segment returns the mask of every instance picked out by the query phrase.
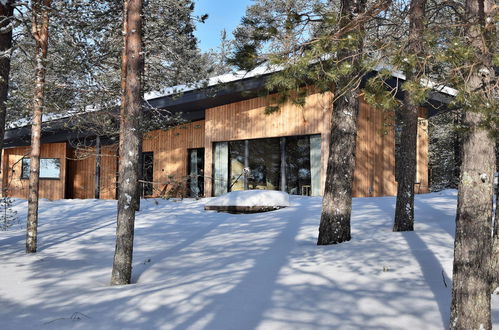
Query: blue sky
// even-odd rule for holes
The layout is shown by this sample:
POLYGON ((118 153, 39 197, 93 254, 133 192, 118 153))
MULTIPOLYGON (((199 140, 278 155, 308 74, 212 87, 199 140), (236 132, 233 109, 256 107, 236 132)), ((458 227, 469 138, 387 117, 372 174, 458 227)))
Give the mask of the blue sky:
POLYGON ((215 48, 219 43, 220 37, 220 33, 225 27, 230 37, 232 32, 232 31, 240 22, 245 12, 246 7, 251 4, 251 0, 195 0, 195 14, 198 15, 207 14, 210 16, 204 24, 197 24, 197 28, 195 34, 199 41, 199 45, 202 51, 206 51, 211 48, 215 48))

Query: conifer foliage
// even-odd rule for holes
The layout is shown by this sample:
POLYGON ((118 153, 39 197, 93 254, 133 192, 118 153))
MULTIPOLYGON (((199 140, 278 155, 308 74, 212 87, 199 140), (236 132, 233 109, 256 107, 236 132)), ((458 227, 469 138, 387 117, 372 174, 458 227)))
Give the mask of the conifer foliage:
POLYGON ((304 106, 307 85, 313 85, 316 90, 334 95, 331 106, 332 118, 329 146, 329 154, 318 244, 323 245, 339 243, 350 240, 351 198, 355 161, 358 103, 362 78, 369 69, 364 46, 366 33, 370 22, 377 19, 378 15, 389 7, 391 1, 327 1, 269 1, 261 0, 249 8, 240 28, 236 29, 236 50, 233 60, 240 68, 250 69, 264 62, 271 66, 283 69, 270 78, 267 87, 269 91, 279 91, 279 98, 267 108, 267 112, 278 111, 280 103, 289 100, 298 105, 304 106))

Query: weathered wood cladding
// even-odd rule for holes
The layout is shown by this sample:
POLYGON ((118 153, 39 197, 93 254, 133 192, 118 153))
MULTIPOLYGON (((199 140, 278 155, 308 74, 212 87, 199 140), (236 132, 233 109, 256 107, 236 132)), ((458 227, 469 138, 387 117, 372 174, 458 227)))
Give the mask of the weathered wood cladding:
MULTIPOLYGON (((21 179, 22 169, 22 158, 29 158, 30 147, 15 147, 17 148, 4 149, 2 184, 3 188, 7 189, 8 196, 20 198, 27 198, 29 181, 28 179, 21 179)), ((59 179, 40 179, 40 184, 39 188, 40 198, 44 198, 54 200, 65 198, 66 168, 66 143, 52 143, 50 144, 43 144, 41 148, 41 158, 56 158, 60 159, 60 175, 59 179)))
POLYGON ((156 130, 145 134, 143 141, 143 152, 153 152, 153 164, 154 192, 153 196, 157 196, 161 191, 167 182, 185 182, 187 174, 188 162, 188 149, 199 148, 203 148, 205 141, 205 120, 180 125, 167 130, 156 130))
MULTIPOLYGON (((280 110, 269 115, 264 113, 270 99, 266 97, 261 97, 208 109, 205 112, 206 120, 205 143, 205 194, 210 196, 212 192, 212 172, 213 142, 286 136, 316 134, 322 134, 322 145, 321 192, 324 187, 328 153, 329 130, 331 123, 331 94, 313 94, 308 96, 304 108, 289 103, 281 106, 280 110)), ((396 195, 395 168, 395 144, 393 118, 393 113, 375 109, 361 100, 359 112, 359 127, 356 154, 357 159, 355 172, 353 193, 355 197, 396 195)), ((427 173, 428 142, 423 120, 421 120, 418 147, 418 177, 421 183, 415 191, 428 192, 427 173)), ((424 110, 420 115, 425 116, 424 110)))

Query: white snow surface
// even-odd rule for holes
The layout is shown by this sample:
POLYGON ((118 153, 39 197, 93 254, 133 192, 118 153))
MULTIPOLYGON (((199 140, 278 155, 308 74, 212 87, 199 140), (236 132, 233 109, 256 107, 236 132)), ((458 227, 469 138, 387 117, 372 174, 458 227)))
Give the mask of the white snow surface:
MULTIPOLYGON (((144 199, 136 222, 132 286, 109 287, 115 240, 116 201, 82 200, 40 201, 38 253, 31 255, 24 254, 26 200, 15 200, 15 206, 23 222, 14 229, 0 234, 0 329, 9 329, 288 329, 439 329, 448 328, 451 293, 451 279, 456 191, 445 191, 416 197, 416 232, 395 233, 391 232, 395 201, 394 197, 372 198, 357 198, 353 199, 352 240, 338 245, 316 246, 322 198, 290 196, 290 207, 271 212, 255 214, 229 214, 203 210, 208 199, 175 201, 144 199)), ((493 314, 495 326, 499 326, 499 300, 493 295, 493 314)))
POLYGON ((269 190, 243 190, 241 191, 233 191, 212 199, 205 204, 208 206, 228 206, 251 207, 259 206, 266 207, 286 207, 290 205, 289 200, 289 195, 285 192, 269 190))

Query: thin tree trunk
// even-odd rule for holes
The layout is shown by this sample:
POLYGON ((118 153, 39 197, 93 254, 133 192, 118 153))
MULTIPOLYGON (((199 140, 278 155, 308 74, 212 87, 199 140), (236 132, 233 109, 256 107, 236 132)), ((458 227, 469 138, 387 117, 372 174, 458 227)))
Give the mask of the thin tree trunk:
MULTIPOLYGON (((3 142, 5 131, 6 112, 7 110, 6 104, 8 96, 9 83, 11 50, 12 48, 12 19, 14 7, 12 5, 12 0, 8 0, 5 4, 0 3, 0 32, 0 44, 0 151, 3 149, 3 142)), ((0 153, 0 164, 2 164, 2 154, 0 153)))
POLYGON ((123 0, 123 22, 122 29, 123 41, 123 45, 121 61, 121 101, 119 119, 120 124, 119 135, 119 152, 120 154, 123 145, 124 129, 124 121, 126 105, 126 91, 127 69, 127 57, 128 17, 128 0, 123 0))
MULTIPOLYGON (((462 162, 460 176, 456 222, 456 233, 454 249, 453 280, 450 327, 454 329, 491 329, 490 262, 492 246, 492 218, 493 174, 496 168, 495 159, 495 141, 481 124, 486 115, 468 108, 464 115, 463 123, 468 130, 463 140, 462 162)), ((484 97, 490 97, 489 93, 494 80, 494 71, 490 43, 490 39, 485 28, 486 22, 493 22, 493 0, 480 1, 467 0, 465 21, 468 26, 466 35, 470 45, 476 49, 479 61, 475 63, 466 86, 470 93, 479 94, 484 97)))
MULTIPOLYGON (((414 103, 414 98, 410 90, 406 90, 404 95, 403 104, 398 110, 401 126, 401 141, 398 158, 399 165, 398 167, 399 171, 397 179, 398 183, 394 225, 392 230, 396 232, 403 231, 414 231, 414 185, 416 177, 417 151, 418 109, 418 104, 414 103)), ((424 56, 423 42, 424 34, 424 23, 426 0, 412 0, 410 5, 409 18, 410 22, 408 46, 407 50, 410 54, 414 54, 419 57, 424 56)), ((417 67, 406 73, 407 82, 414 82, 418 85, 421 78, 421 69, 417 67)))
POLYGON ((28 209, 27 223, 26 250, 27 253, 35 253, 37 249, 38 202, 39 200, 39 181, 41 138, 42 120, 42 115, 44 104, 44 90, 46 70, 46 62, 48 46, 49 9, 50 11, 51 0, 39 0, 33 1, 32 18, 32 34, 35 40, 36 47, 35 54, 35 61, 36 65, 35 72, 35 82, 31 139, 30 169, 29 182, 28 209))
MULTIPOLYGON (((352 81, 358 81, 359 68, 363 51, 363 27, 360 23, 356 31, 360 40, 354 49, 345 49, 338 52, 338 62, 346 62, 352 66, 354 72, 349 76, 343 77, 336 87, 336 91, 343 94, 334 96, 331 130, 331 137, 329 145, 329 154, 318 240, 317 245, 337 244, 351 239, 351 233, 350 222, 352 206, 352 195, 353 175, 355 167, 355 156, 359 99, 359 89, 356 83, 352 86, 352 81)), ((352 22, 353 18, 365 11, 366 0, 355 1, 351 0, 342 0, 340 28, 352 22)))
POLYGON ((137 206, 138 175, 141 113, 141 44, 141 22, 142 0, 128 0, 126 55, 127 53, 126 105, 122 123, 123 127, 123 143, 120 151, 119 174, 118 207, 116 241, 115 251, 111 281, 111 285, 122 285, 131 283, 135 211, 137 206))
MULTIPOLYGON (((490 271, 491 285, 491 294, 499 287, 499 181, 495 188, 495 208, 493 226, 492 251, 490 271)), ((499 143, 496 142, 496 172, 499 172, 499 168, 498 163, 499 163, 498 154, 498 147, 499 143)))

